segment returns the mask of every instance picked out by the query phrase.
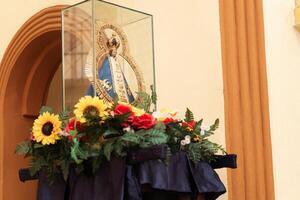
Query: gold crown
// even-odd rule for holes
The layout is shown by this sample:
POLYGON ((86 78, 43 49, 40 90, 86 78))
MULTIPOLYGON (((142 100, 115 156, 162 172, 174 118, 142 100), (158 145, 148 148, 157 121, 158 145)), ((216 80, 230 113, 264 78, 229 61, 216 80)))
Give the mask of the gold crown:
POLYGON ((111 34, 113 35, 108 39, 107 43, 107 47, 110 49, 118 49, 120 46, 120 42, 118 38, 117 38, 115 34, 111 34))

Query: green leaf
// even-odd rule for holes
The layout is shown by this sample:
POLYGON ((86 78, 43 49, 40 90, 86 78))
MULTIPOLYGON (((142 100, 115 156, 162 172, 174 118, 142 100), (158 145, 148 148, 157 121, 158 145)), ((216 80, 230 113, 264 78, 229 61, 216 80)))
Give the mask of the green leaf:
POLYGON ((150 88, 152 93, 151 94, 151 99, 153 104, 156 105, 157 103, 157 95, 155 89, 153 85, 151 85, 150 88))
POLYGON ((78 139, 73 139, 73 144, 71 148, 71 158, 78 164, 82 163, 82 161, 87 159, 88 156, 86 151, 83 150, 80 146, 78 139))
POLYGON ((63 175, 64 180, 66 181, 68 179, 69 173, 70 162, 67 161, 69 160, 64 159, 66 160, 62 160, 60 163, 60 167, 63 175))
POLYGON ((93 158, 92 161, 92 166, 93 174, 95 174, 99 168, 102 162, 102 157, 101 156, 97 156, 93 158))
POLYGON ((15 153, 18 155, 25 155, 29 153, 31 149, 31 142, 29 141, 25 141, 20 143, 16 146, 15 153))
POLYGON ((122 141, 130 143, 130 145, 135 145, 139 144, 142 140, 144 138, 140 137, 142 136, 138 134, 133 132, 129 132, 125 134, 121 137, 121 139, 122 141))
POLYGON ((152 100, 150 95, 145 92, 137 92, 137 98, 136 102, 133 103, 134 106, 138 108, 143 109, 147 112, 149 112, 151 106, 152 100))
POLYGON ((68 111, 63 111, 59 114, 59 118, 61 121, 65 121, 69 119, 70 112, 68 111))
POLYGON ((114 151, 116 154, 117 155, 121 157, 126 156, 126 151, 124 149, 124 143, 123 141, 119 139, 119 140, 116 141, 114 145, 114 151))
POLYGON ((189 159, 193 161, 195 163, 199 162, 202 158, 201 151, 201 144, 199 143, 190 143, 188 146, 188 150, 187 152, 189 159))
POLYGON ((136 134, 141 134, 139 135, 143 136, 143 140, 140 144, 140 147, 145 148, 155 145, 163 144, 167 143, 168 139, 168 135, 166 135, 164 129, 160 129, 163 127, 158 126, 160 127, 156 127, 143 132, 139 131, 140 132, 136 134))
POLYGON ((114 140, 110 141, 104 144, 103 150, 104 154, 104 155, 109 162, 110 160, 110 158, 113 151, 113 145, 114 141, 112 141, 114 140))
POLYGON ((198 134, 199 132, 200 134, 201 128, 201 124, 202 126, 203 119, 202 119, 195 124, 194 132, 198 134))
POLYGON ((40 115, 46 112, 53 113, 53 109, 50 107, 46 106, 42 106, 39 112, 40 115))
POLYGON ((210 125, 210 130, 208 131, 216 131, 214 130, 218 129, 219 125, 219 119, 216 119, 213 125, 211 127, 210 125))
POLYGON ((105 132, 103 134, 104 138, 111 136, 120 135, 120 132, 119 132, 115 129, 109 127, 106 131, 105 129, 105 132))
POLYGON ((42 148, 46 146, 43 145, 38 143, 35 143, 33 147, 34 147, 34 149, 42 148))
POLYGON ((166 125, 162 122, 157 122, 157 123, 154 128, 155 130, 159 130, 160 131, 165 132, 166 128, 166 125))
POLYGON ((29 171, 31 176, 33 176, 42 169, 43 163, 44 165, 44 161, 43 159, 39 157, 40 158, 32 158, 29 163, 30 165, 29 171))
POLYGON ((133 113, 129 112, 127 113, 125 113, 120 115, 116 115, 114 116, 114 120, 117 120, 119 122, 117 123, 121 123, 120 124, 128 119, 128 117, 133 113))
POLYGON ((185 114, 185 120, 186 122, 190 122, 194 120, 194 116, 192 112, 188 107, 185 114))
POLYGON ((79 133, 75 130, 69 130, 69 134, 72 136, 76 136, 77 133, 79 133))

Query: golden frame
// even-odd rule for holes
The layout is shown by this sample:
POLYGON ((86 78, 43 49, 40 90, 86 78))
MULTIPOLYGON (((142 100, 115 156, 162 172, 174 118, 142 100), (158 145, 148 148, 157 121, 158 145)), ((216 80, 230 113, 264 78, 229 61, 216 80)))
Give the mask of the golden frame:
MULTIPOLYGON (((109 50, 106 44, 107 44, 108 39, 105 33, 105 30, 109 29, 113 31, 119 38, 121 43, 122 51, 118 55, 123 58, 129 64, 135 75, 137 80, 138 92, 145 92, 145 84, 143 76, 141 71, 138 65, 130 54, 129 45, 127 37, 125 33, 119 25, 97 21, 96 24, 96 43, 95 47, 96 57, 96 70, 100 70, 99 69, 104 60, 109 54, 109 50)), ((107 92, 104 87, 102 81, 98 78, 98 74, 96 74, 96 82, 94 83, 95 79, 88 75, 90 81, 94 84, 97 95, 106 102, 112 103, 113 99, 107 92)), ((88 60, 86 66, 91 67, 92 65, 91 59, 93 51, 90 51, 88 60)), ((136 99, 135 101, 132 103, 135 103, 136 99)))

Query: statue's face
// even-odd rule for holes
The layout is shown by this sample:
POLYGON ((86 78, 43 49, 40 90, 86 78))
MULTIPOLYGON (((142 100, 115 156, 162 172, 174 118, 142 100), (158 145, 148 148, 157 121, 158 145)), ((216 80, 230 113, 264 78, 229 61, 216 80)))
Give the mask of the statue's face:
POLYGON ((110 50, 110 54, 112 57, 116 57, 117 55, 117 49, 114 48, 110 50))

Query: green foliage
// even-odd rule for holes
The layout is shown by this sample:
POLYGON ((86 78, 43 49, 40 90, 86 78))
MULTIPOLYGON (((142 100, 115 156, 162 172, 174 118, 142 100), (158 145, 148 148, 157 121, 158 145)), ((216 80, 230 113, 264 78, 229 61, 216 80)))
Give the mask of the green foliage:
POLYGON ((139 146, 142 148, 145 148, 150 147, 154 145, 165 144, 167 141, 168 137, 165 133, 165 131, 163 127, 162 129, 162 125, 158 125, 153 128, 154 129, 144 130, 138 131, 137 134, 138 134, 144 138, 141 142, 139 146))
POLYGON ((213 125, 210 126, 209 130, 205 131, 205 132, 203 136, 205 138, 210 136, 214 134, 214 131, 218 129, 219 125, 219 119, 216 119, 213 125))
POLYGON ((143 136, 139 134, 133 132, 129 132, 125 134, 121 137, 121 141, 123 141, 132 146, 133 146, 137 145, 141 143, 143 139, 143 136))
POLYGON ((70 165, 70 161, 67 159, 63 160, 65 159, 61 160, 60 160, 59 164, 61 169, 64 180, 67 180, 69 175, 70 165))
POLYGON ((150 86, 151 92, 151 98, 152 102, 156 107, 157 101, 157 95, 155 90, 154 85, 152 85, 150 86))
POLYGON ((71 158, 74 160, 76 164, 80 164, 85 160, 88 158, 87 152, 81 147, 79 142, 78 139, 73 139, 73 145, 71 147, 71 158))
POLYGON ((138 108, 143 109, 147 112, 151 111, 150 110, 150 109, 152 102, 151 96, 145 92, 137 92, 137 99, 133 104, 134 106, 138 108))
POLYGON ((59 115, 60 122, 61 120, 63 124, 62 124, 64 128, 66 126, 70 117, 70 112, 68 111, 62 111, 59 115))
MULTIPOLYGON (((52 183, 57 177, 63 177, 66 181, 69 175, 70 166, 74 166, 77 172, 88 171, 95 173, 100 167, 104 160, 111 160, 112 156, 125 157, 128 151, 136 149, 153 147, 154 145, 167 144, 167 159, 163 160, 168 164, 168 160, 174 152, 185 151, 190 159, 195 163, 199 161, 210 161, 214 155, 220 152, 225 153, 225 150, 218 144, 211 142, 207 139, 219 126, 219 122, 218 118, 206 131, 201 130, 203 119, 196 122, 194 128, 188 129, 182 125, 183 122, 179 120, 165 124, 161 122, 157 122, 153 128, 147 130, 143 129, 135 130, 129 126, 127 129, 123 129, 125 123, 130 124, 128 117, 134 113, 126 113, 122 115, 110 116, 103 122, 99 117, 94 115, 85 115, 86 122, 81 124, 81 128, 79 131, 76 126, 74 129, 67 132, 62 132, 61 139, 54 144, 48 145, 43 145, 35 141, 24 141, 17 145, 14 153, 30 157, 30 172, 32 176, 42 170, 47 173, 49 179, 52 183), (186 136, 190 136, 191 141, 181 145, 181 140, 186 140, 186 136)), ((133 106, 143 109, 149 114, 152 105, 156 104, 157 98, 153 85, 151 87, 152 92, 151 96, 143 92, 138 92, 138 97, 133 106)), ((62 131, 69 123, 70 112, 64 111, 59 114, 59 118, 62 122, 62 131)), ((187 108, 185 115, 185 122, 190 122, 194 120, 193 112, 187 108)), ((48 107, 42 107, 40 114, 46 112, 53 113, 52 109, 48 107)), ((117 105, 119 100, 116 95, 113 108, 117 105)))
POLYGON ((194 116, 192 111, 188 108, 186 110, 185 116, 185 120, 186 122, 190 122, 194 120, 194 116))
POLYGON ((114 140, 112 140, 106 143, 105 144, 103 149, 104 149, 103 153, 104 151, 104 155, 108 161, 109 159, 110 161, 111 155, 114 149, 113 148, 114 140))
POLYGON ((219 119, 216 119, 213 125, 211 126, 210 127, 210 131, 214 131, 219 128, 219 119))
POLYGON ((211 162, 209 161, 213 160, 213 156, 219 152, 220 151, 225 154, 225 150, 219 145, 210 141, 206 139, 199 143, 190 143, 187 147, 186 151, 190 160, 191 160, 195 163, 199 162, 200 161, 206 161, 211 162))
POLYGON ((108 127, 107 131, 106 129, 103 135, 105 138, 108 137, 115 136, 116 135, 120 135, 120 132, 117 130, 111 127, 108 127))
POLYGON ((187 148, 187 152, 189 159, 193 161, 195 163, 199 162, 202 158, 201 145, 200 143, 192 143, 190 144, 189 144, 187 148))
POLYGON ((201 121, 196 122, 194 130, 195 133, 200 133, 202 124, 203 123, 203 119, 199 120, 201 121))
POLYGON ((29 171, 31 176, 33 176, 41 170, 43 166, 44 162, 43 158, 37 158, 33 157, 30 161, 29 164, 30 166, 29 171))
POLYGON ((26 154, 30 153, 31 149, 31 142, 29 141, 24 141, 18 144, 17 145, 15 151, 16 154, 19 155, 28 155, 26 154))

